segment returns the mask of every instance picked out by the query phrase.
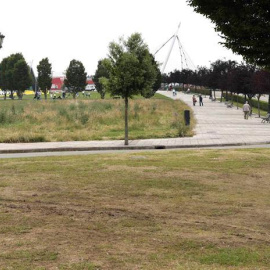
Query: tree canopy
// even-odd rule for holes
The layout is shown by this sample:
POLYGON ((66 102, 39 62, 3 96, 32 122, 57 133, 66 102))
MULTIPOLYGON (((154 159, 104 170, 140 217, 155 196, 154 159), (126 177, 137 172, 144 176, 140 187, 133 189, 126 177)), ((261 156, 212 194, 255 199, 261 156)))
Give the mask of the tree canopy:
POLYGON ((202 14, 211 20, 216 26, 216 31, 220 32, 224 41, 222 44, 233 51, 233 52, 243 56, 245 60, 264 68, 270 69, 270 22, 269 1, 267 0, 218 0, 187 0, 188 4, 194 8, 196 12, 202 14))

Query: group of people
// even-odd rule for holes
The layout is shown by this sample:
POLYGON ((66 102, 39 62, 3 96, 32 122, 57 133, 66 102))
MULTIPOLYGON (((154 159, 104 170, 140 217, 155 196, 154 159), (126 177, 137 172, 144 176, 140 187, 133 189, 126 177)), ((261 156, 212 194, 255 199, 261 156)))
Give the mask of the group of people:
MULTIPOLYGON (((199 96, 199 105, 202 106, 203 106, 203 98, 201 94, 199 96)), ((197 99, 195 95, 193 95, 192 100, 193 102, 193 106, 195 106, 197 102, 197 99)))

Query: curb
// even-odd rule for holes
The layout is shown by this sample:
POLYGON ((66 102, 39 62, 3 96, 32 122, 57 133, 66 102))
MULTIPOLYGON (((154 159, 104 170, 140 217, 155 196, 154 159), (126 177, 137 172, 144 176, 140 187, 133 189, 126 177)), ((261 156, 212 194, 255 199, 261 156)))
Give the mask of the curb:
POLYGON ((191 145, 155 145, 149 146, 151 145, 145 146, 116 146, 108 147, 110 146, 100 147, 69 147, 47 148, 39 148, 17 149, 4 149, 0 150, 0 154, 26 153, 51 152, 55 152, 82 151, 106 151, 110 150, 114 151, 121 150, 151 150, 174 149, 190 149, 194 148, 196 149, 214 147, 231 147, 236 146, 234 147, 243 146, 249 146, 253 145, 254 147, 257 145, 270 144, 270 140, 266 142, 257 143, 235 143, 217 144, 213 144, 191 145))

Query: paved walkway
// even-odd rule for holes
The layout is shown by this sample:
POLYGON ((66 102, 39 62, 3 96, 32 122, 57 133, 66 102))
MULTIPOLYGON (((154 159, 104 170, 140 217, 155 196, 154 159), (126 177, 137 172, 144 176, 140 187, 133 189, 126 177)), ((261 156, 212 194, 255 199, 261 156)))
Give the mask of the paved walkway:
POLYGON ((176 97, 172 97, 172 92, 160 91, 160 93, 175 99, 180 99, 187 103, 194 110, 194 114, 197 121, 195 132, 195 136, 186 138, 133 140, 129 140, 129 146, 124 146, 124 141, 120 140, 115 141, 88 141, 33 143, 0 144, 0 153, 12 153, 35 152, 64 151, 78 151, 101 150, 143 149, 152 149, 196 147, 225 146, 266 144, 270 143, 270 124, 266 123, 261 123, 261 119, 253 115, 249 120, 245 120, 241 109, 237 110, 236 107, 231 108, 227 108, 224 104, 217 101, 213 103, 208 97, 204 99, 204 106, 192 106, 192 95, 188 94, 178 93, 176 97))

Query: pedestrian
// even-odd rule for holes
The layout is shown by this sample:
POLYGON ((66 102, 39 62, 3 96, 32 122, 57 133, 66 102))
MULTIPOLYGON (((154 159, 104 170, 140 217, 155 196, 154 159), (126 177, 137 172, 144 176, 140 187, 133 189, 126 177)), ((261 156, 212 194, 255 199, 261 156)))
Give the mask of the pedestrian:
POLYGON ((194 105, 195 107, 197 100, 195 96, 194 94, 192 98, 193 103, 193 107, 194 105))
POLYGON ((199 102, 200 106, 203 106, 203 98, 201 94, 199 96, 199 102))
POLYGON ((247 121, 249 114, 249 113, 251 109, 249 103, 248 105, 248 101, 245 101, 247 102, 243 105, 244 119, 246 119, 247 121))
POLYGON ((172 90, 173 96, 176 96, 176 90, 174 89, 172 90))

